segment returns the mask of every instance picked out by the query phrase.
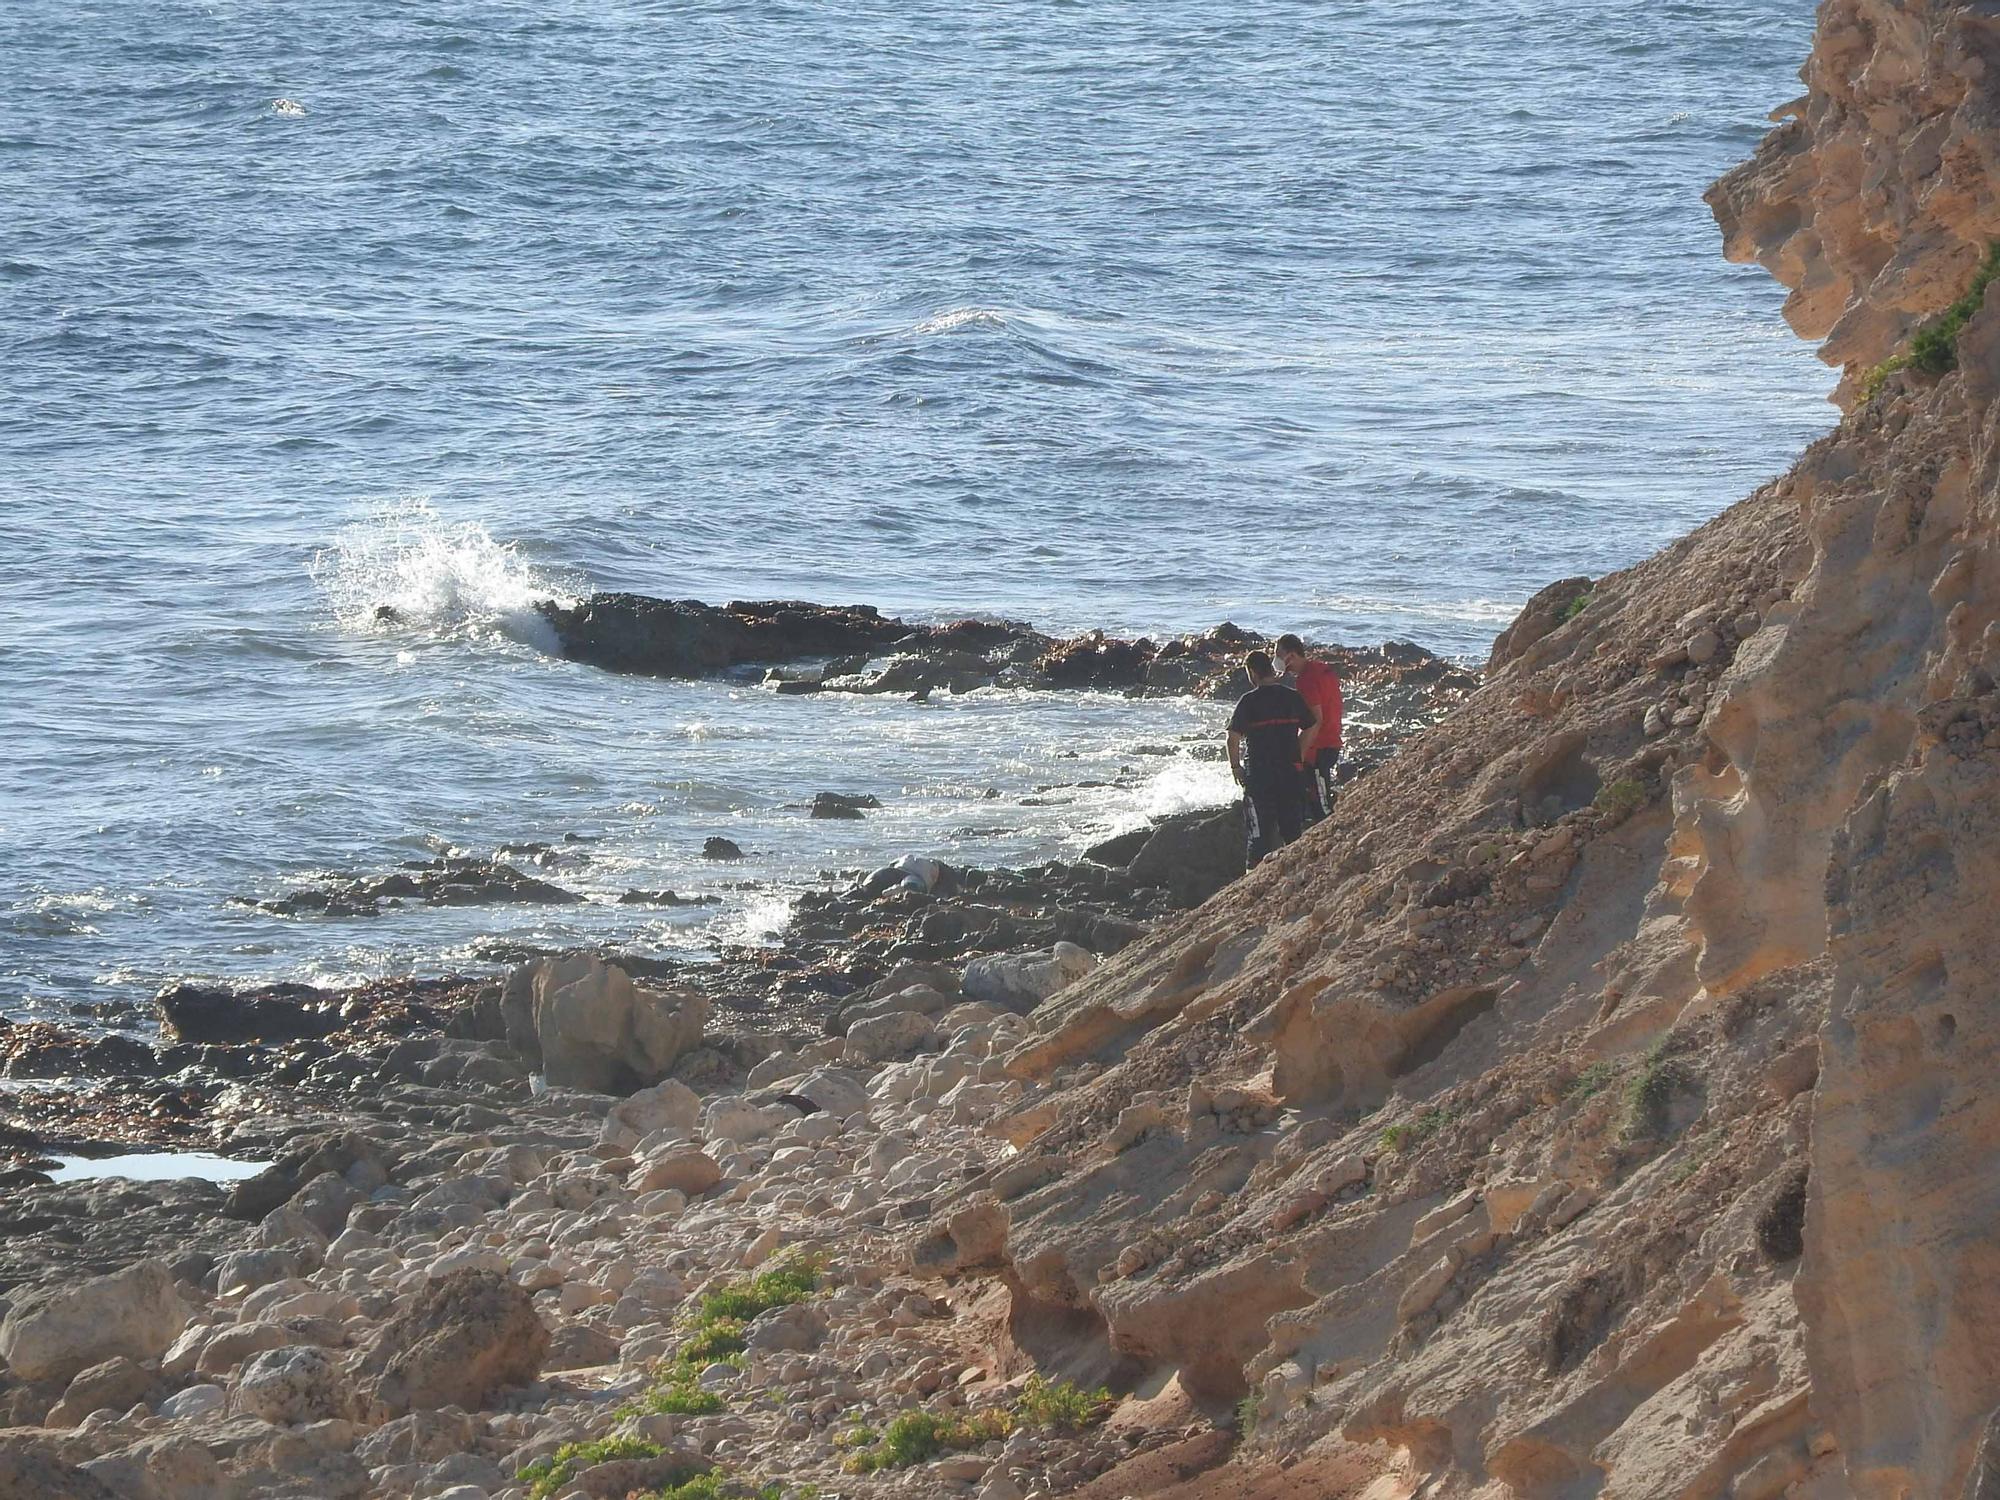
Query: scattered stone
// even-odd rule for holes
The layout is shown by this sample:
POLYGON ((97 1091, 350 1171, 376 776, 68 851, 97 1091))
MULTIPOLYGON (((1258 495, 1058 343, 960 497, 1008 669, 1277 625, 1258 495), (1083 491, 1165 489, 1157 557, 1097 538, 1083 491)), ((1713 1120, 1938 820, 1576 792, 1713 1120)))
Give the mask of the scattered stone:
POLYGON ((375 1407, 388 1416, 449 1406, 477 1411, 498 1390, 531 1382, 540 1370, 550 1337, 528 1295, 504 1276, 484 1271, 465 1271, 428 1284, 388 1322, 357 1368, 375 1407))

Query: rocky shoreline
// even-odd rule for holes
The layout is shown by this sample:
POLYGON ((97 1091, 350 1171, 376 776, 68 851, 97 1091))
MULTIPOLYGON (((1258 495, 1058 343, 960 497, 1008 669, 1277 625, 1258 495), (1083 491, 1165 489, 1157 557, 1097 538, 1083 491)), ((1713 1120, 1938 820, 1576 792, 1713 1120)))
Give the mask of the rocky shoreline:
MULTIPOLYGON (((1111 1412, 1090 1390, 1116 1370, 1050 1371, 1087 1380, 1053 1388, 1084 1417, 1042 1417, 1035 1335, 976 1293, 960 1308, 911 1259, 910 1241, 946 1194, 1004 1168, 1011 1147, 985 1127, 1023 1101, 1001 1062, 1047 997, 1242 875, 1241 817, 1233 806, 1166 818, 1065 861, 1024 869, 957 868, 917 855, 804 894, 778 947, 723 949, 712 962, 496 949, 509 974, 383 980, 348 989, 171 985, 155 998, 157 1040, 0 1023, 0 1359, 0 1495, 617 1497, 696 1477, 694 1494, 971 1494, 994 1500, 1071 1492, 1111 1469, 1201 1467, 1228 1443, 1225 1416, 1171 1390, 1111 1412), (240 1182, 49 1179, 50 1158, 145 1150, 210 1151, 272 1166, 240 1182), (693 1369, 682 1351, 701 1296, 748 1285, 776 1265, 810 1277, 815 1295, 766 1310, 726 1336, 741 1347, 693 1369), (917 1409, 962 1413, 982 1436, 869 1470, 868 1446, 917 1409)), ((387 903, 575 900, 549 879, 580 851, 513 849, 532 868, 453 857, 293 892, 266 905, 286 915, 369 915, 387 903)), ((1042 686, 1219 692, 1250 638, 1227 628, 1192 645, 1032 639, 1042 686)), ((1472 676, 1411 647, 1349 654, 1358 719, 1349 774, 1359 776, 1470 689, 1472 676)), ((911 633, 881 621, 889 660, 773 680, 779 692, 957 689, 994 682, 1028 636, 986 632, 981 681, 967 683, 969 626, 911 633)), ((838 636, 824 619, 791 638, 822 650, 838 636)))

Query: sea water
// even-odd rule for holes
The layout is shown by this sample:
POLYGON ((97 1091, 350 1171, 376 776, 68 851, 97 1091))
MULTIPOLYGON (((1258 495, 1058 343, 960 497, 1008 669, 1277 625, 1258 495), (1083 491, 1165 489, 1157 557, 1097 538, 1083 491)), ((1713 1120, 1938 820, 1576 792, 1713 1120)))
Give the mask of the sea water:
POLYGON ((921 6, 799 0, 452 0, 395 8, 338 0, 12 0, 0 28, 0 1013, 144 1028, 144 997, 170 977, 339 979, 481 964, 505 944, 605 943, 686 954, 776 933, 803 883, 912 852, 990 863, 1043 859, 1158 811, 1224 798, 1216 705, 991 692, 934 701, 773 697, 749 683, 620 679, 557 659, 534 603, 610 587, 677 596, 867 602, 920 619, 1005 614, 1058 630, 1173 631, 1235 621, 1357 642, 1404 637, 1470 659, 1542 582, 1628 564, 1765 480, 1830 419, 1827 375, 1784 327, 1764 273, 1725 265, 1700 190, 1749 151, 1795 83, 1812 19, 1804 0, 1352 0, 921 6), (393 911, 373 919, 281 919, 246 905, 311 879, 532 841, 552 843, 582 906, 393 911), (820 789, 877 794, 884 808, 859 823, 813 822, 804 807, 820 789), (721 905, 674 911, 617 905, 630 887, 722 896, 721 905), (750 851, 738 866, 698 858, 714 833, 750 851))

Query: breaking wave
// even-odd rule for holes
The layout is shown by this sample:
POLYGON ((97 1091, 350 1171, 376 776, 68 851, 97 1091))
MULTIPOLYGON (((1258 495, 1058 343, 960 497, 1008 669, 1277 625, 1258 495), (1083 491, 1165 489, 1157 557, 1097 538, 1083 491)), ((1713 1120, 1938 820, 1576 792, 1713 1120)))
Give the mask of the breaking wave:
POLYGON ((448 637, 499 634, 552 653, 556 650, 555 634, 537 607, 544 601, 572 602, 577 592, 521 556, 516 543, 499 541, 478 521, 451 521, 438 514, 428 500, 412 499, 380 509, 365 520, 343 528, 309 567, 343 629, 414 631, 448 637))

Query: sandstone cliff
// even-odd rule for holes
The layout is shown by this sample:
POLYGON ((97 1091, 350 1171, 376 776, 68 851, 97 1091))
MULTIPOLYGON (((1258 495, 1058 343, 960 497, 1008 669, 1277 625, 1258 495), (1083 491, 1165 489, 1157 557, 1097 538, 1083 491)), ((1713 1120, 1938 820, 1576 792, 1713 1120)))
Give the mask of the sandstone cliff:
POLYGON ((932 1275, 998 1280, 1011 1297, 1010 1338, 1046 1367, 1181 1388, 1216 1407, 1241 1397, 1255 1428, 1229 1464, 1176 1495, 1927 1497, 2000 1493, 1979 1448, 2000 1395, 2000 1313, 1982 1274, 2000 1257, 2000 1120, 1989 1088, 2000 1040, 2000 487, 1993 437, 2000 384, 2000 311, 1976 308, 1942 377, 1895 372, 1864 402, 1868 374, 1965 289, 2000 228, 2000 4, 1826 0, 1801 99, 1750 161, 1711 193, 1732 257, 1756 257, 1793 290, 1786 315, 1843 370, 1843 421, 1781 480, 1629 572, 1556 586, 1503 638, 1485 686, 1295 849, 1057 997, 1007 1064, 1028 1101, 998 1126, 1021 1150, 944 1206, 911 1256, 932 1275))

